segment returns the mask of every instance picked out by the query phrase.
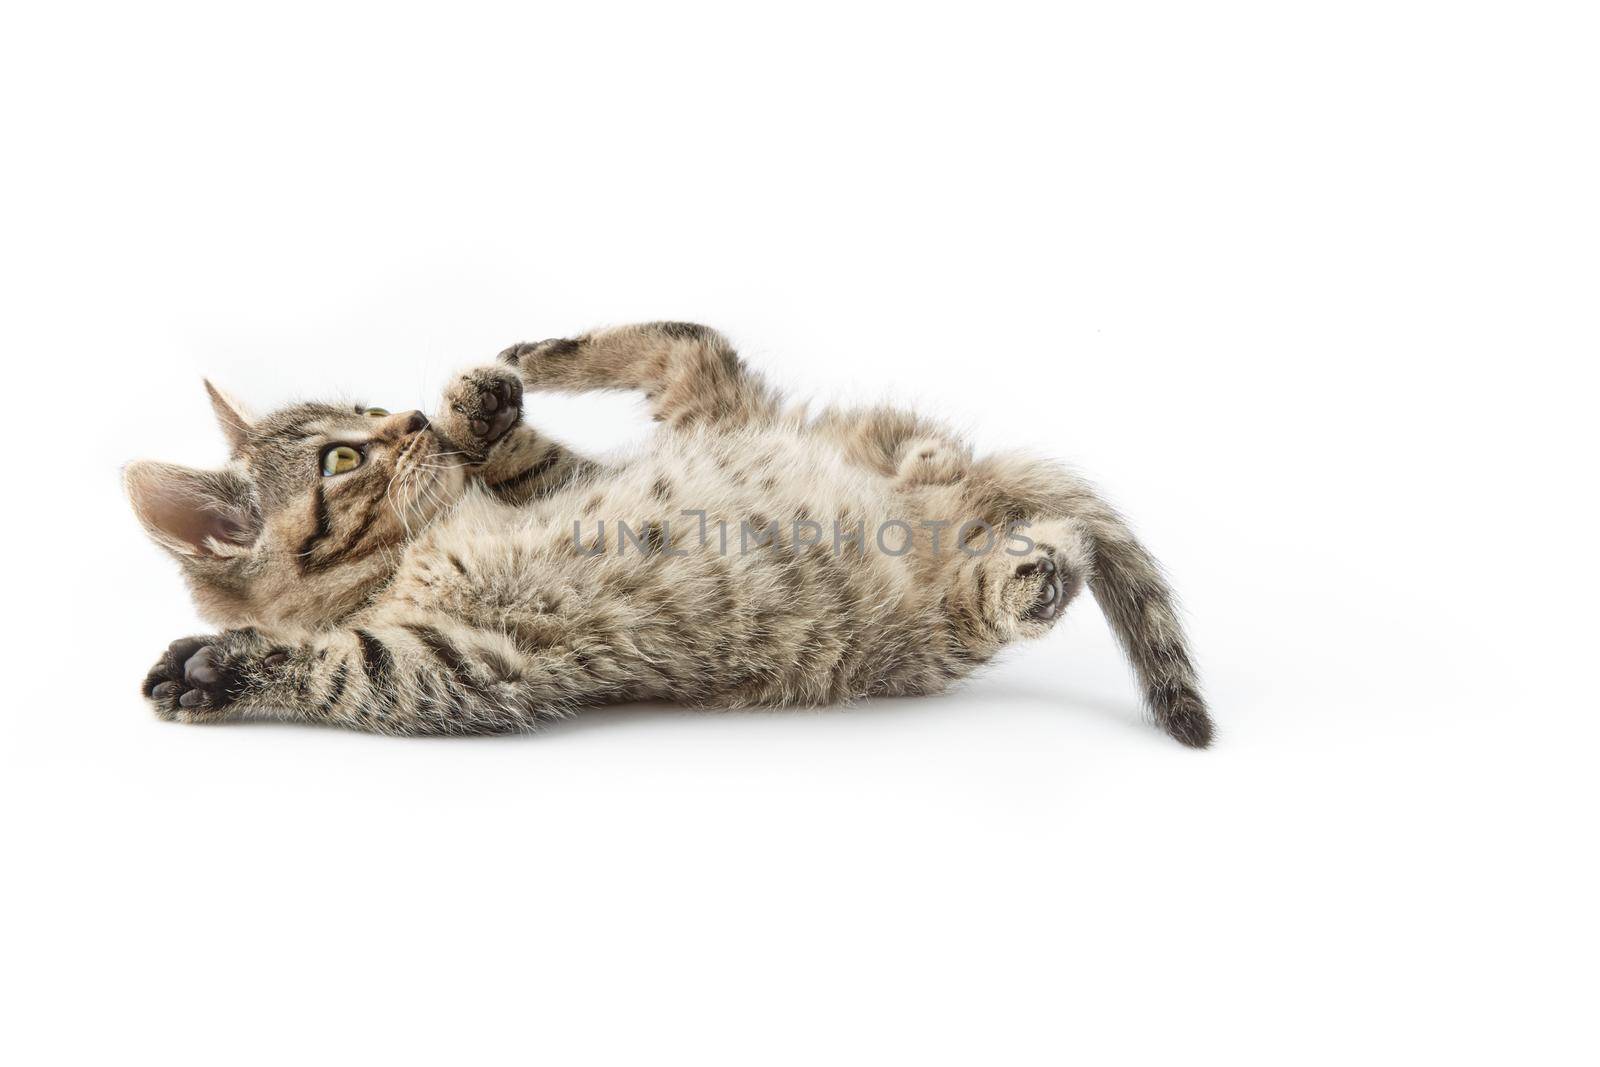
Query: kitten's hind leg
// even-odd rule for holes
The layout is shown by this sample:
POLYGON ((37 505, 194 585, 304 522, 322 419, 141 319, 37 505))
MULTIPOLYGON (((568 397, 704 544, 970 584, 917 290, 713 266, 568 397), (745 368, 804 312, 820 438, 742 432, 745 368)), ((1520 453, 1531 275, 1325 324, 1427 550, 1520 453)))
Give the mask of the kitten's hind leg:
POLYGON ((923 485, 945 485, 955 483, 963 477, 971 461, 971 447, 945 437, 927 436, 909 440, 895 471, 895 480, 903 487, 923 485))
POLYGON ((1010 546, 994 553, 1004 575, 1000 588, 1008 592, 1006 607, 1016 615, 1019 637, 1039 637, 1051 628, 1082 589, 1090 572, 1090 559, 1083 531, 1073 520, 1048 520, 1029 525, 1025 530, 1018 530, 1010 546))
POLYGON ((975 543, 956 550, 963 555, 952 576, 945 604, 965 616, 966 626, 957 626, 958 636, 975 653, 991 654, 1003 643, 1042 636, 1050 630, 1082 588, 1089 572, 1089 559, 1081 529, 1072 520, 1053 520, 1028 525, 1025 533, 1006 537, 1001 529, 972 538, 975 543))
POLYGON ((1069 520, 1081 534, 1086 580, 1143 686, 1145 701, 1158 724, 1175 739, 1194 747, 1206 747, 1212 739, 1213 726, 1203 699, 1173 594, 1159 566, 1122 519, 1085 481, 1058 465, 1018 455, 996 455, 974 463, 963 485, 969 505, 987 520, 998 525, 1017 524, 1021 534, 1046 543, 1050 521, 1069 520))
POLYGON ((964 476, 972 460, 972 449, 943 426, 920 415, 887 406, 864 408, 833 408, 821 413, 811 425, 811 431, 834 441, 849 461, 893 480, 902 488, 956 483, 964 476))
POLYGON ((636 389, 645 392, 655 419, 679 428, 699 425, 736 426, 769 421, 779 412, 779 396, 744 365, 729 342, 713 329, 693 323, 657 322, 597 330, 569 339, 557 339, 513 345, 500 354, 500 361, 517 369, 527 389, 572 392, 609 389, 636 389))

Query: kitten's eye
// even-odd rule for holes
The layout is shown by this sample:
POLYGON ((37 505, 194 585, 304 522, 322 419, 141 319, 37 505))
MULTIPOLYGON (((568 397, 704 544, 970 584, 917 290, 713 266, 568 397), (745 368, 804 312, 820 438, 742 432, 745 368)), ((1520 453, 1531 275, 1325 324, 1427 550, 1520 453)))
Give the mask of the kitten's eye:
POLYGON ((389 416, 390 412, 388 410, 378 407, 364 409, 363 414, 369 417, 377 418, 389 416))
POLYGON ((322 456, 322 476, 329 477, 348 472, 360 466, 364 458, 358 450, 346 445, 337 445, 326 450, 322 456))

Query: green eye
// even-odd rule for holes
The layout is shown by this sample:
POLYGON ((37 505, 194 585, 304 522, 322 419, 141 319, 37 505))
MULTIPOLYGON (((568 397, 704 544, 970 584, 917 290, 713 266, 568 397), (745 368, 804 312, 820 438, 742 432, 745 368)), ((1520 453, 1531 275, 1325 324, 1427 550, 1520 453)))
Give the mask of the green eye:
POLYGON ((344 445, 337 445, 325 451, 322 456, 322 474, 326 477, 342 474, 355 469, 360 466, 364 458, 357 449, 344 445))
POLYGON ((379 407, 365 408, 363 414, 369 417, 378 418, 387 416, 391 413, 387 410, 379 407))

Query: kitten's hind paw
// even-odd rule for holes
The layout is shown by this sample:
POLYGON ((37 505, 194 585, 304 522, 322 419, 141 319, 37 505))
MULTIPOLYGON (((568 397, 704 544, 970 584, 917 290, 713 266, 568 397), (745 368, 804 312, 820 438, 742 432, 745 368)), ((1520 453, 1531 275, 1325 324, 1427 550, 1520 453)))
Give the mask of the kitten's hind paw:
POLYGON ((964 477, 971 463, 971 448, 938 438, 923 438, 909 443, 895 473, 895 479, 903 487, 926 485, 945 485, 953 483, 964 477))
POLYGON ((1033 554, 1014 566, 1011 574, 1002 591, 1003 601, 1024 634, 1028 636, 1044 632, 1058 620, 1083 586, 1082 572, 1066 561, 1055 548, 1040 545, 1033 554))
POLYGON ((517 343, 503 350, 497 358, 500 362, 516 369, 525 381, 532 383, 539 380, 542 368, 545 364, 572 356, 583 346, 583 341, 569 338, 551 338, 540 341, 517 343))
POLYGON ((1022 528, 1031 544, 1028 553, 1020 557, 1007 552, 996 554, 995 560, 1006 571, 1000 581, 999 610, 1016 626, 1019 636, 1037 636, 1047 631, 1063 614, 1066 608, 1082 589, 1089 570, 1089 562, 1076 528, 1068 522, 1050 522, 1022 528))
POLYGON ((1033 591, 1033 598, 1023 612, 1023 619, 1051 623, 1058 617, 1077 590, 1072 587, 1076 580, 1074 576, 1065 573, 1058 567, 1050 554, 1042 553, 1031 561, 1020 565, 1014 570, 1014 579, 1028 585, 1033 591))

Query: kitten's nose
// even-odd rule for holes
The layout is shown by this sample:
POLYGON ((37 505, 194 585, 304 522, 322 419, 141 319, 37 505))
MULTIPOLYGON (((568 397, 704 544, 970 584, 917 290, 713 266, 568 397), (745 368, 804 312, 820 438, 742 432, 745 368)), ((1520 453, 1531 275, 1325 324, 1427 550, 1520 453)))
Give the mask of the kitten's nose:
POLYGON ((429 419, 420 411, 394 413, 384 417, 376 429, 375 436, 380 440, 392 442, 425 429, 429 426, 429 419))

